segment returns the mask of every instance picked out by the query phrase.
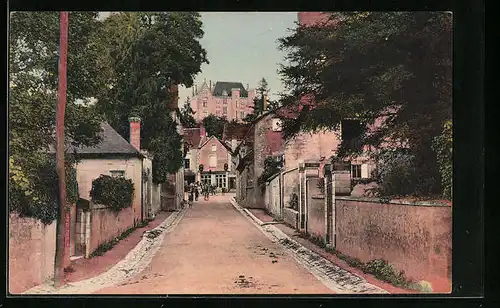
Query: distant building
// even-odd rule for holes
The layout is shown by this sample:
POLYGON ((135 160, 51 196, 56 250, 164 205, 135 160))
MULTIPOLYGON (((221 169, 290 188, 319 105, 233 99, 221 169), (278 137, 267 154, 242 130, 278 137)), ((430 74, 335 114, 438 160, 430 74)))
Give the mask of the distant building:
POLYGON ((212 88, 212 82, 207 83, 205 80, 199 89, 195 84, 192 91, 192 97, 188 99, 192 109, 195 112, 194 117, 198 123, 211 114, 218 116, 224 116, 230 121, 235 120, 240 122, 248 114, 253 112, 253 100, 256 95, 255 89, 245 88, 241 82, 224 82, 218 81, 212 88))

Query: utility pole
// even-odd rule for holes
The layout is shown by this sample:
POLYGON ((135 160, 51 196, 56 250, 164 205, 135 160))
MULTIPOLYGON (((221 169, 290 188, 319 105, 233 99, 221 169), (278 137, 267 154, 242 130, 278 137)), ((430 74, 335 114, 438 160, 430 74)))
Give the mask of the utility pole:
POLYGON ((66 241, 67 234, 66 230, 68 226, 66 224, 66 186, 65 171, 64 148, 64 121, 66 102, 67 81, 66 77, 67 73, 67 56, 68 34, 68 12, 61 12, 60 17, 60 38, 59 53, 58 76, 58 97, 56 117, 56 145, 57 143, 56 153, 58 180, 58 195, 59 215, 57 229, 56 249, 54 279, 56 288, 62 286, 64 282, 64 272, 65 260, 68 256, 66 241))

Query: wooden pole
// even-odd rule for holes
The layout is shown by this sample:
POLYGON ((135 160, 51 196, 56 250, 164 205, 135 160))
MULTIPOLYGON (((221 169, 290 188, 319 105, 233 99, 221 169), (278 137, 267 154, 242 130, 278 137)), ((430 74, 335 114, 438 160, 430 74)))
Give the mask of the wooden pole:
POLYGON ((68 12, 61 12, 60 17, 60 37, 59 54, 58 77, 58 97, 56 117, 56 145, 57 143, 56 153, 58 180, 58 196, 59 214, 57 228, 56 250, 55 263, 55 278, 54 276, 55 287, 61 287, 64 283, 64 272, 65 258, 68 258, 67 253, 65 236, 67 236, 66 227, 66 186, 65 171, 64 148, 64 121, 66 102, 67 80, 66 81, 67 69, 67 55, 68 33, 68 12))

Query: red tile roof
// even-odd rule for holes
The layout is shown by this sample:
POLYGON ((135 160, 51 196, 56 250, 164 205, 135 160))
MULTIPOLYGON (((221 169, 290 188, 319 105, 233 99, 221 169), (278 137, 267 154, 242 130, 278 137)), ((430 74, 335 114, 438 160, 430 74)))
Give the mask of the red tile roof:
POLYGON ((198 147, 200 144, 201 137, 200 132, 200 128, 184 128, 184 135, 183 137, 186 142, 192 147, 198 147))
POLYGON ((223 137, 223 141, 229 141, 233 139, 239 140, 243 140, 244 137, 250 128, 251 124, 231 123, 227 123, 224 128, 223 137))

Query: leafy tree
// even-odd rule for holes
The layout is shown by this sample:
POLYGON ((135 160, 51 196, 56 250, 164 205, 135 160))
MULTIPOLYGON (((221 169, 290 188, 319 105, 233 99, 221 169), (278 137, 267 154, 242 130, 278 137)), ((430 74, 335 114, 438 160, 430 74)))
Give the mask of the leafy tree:
MULTIPOLYGON (((9 98, 9 207, 22 215, 39 218, 45 223, 49 223, 57 217, 56 192, 57 184, 57 175, 54 155, 49 152, 49 146, 55 143, 54 137, 58 78, 59 12, 15 12, 10 15, 9 60, 9 75, 10 79, 9 98)), ((93 107, 84 105, 91 99, 95 90, 105 86, 99 59, 102 47, 93 43, 92 39, 100 26, 96 12, 76 12, 69 15, 69 30, 67 76, 67 101, 65 123, 66 141, 75 146, 83 145, 92 146, 100 141, 99 135, 101 118, 93 107)), ((77 197, 76 180, 73 167, 78 159, 67 152, 67 202, 74 203, 77 197)))
POLYGON ((153 155, 153 180, 157 183, 166 183, 168 174, 177 171, 183 165, 182 138, 177 132, 177 125, 172 116, 172 100, 177 99, 177 91, 173 89, 178 85, 192 86, 194 75, 200 72, 201 63, 208 63, 206 52, 198 42, 203 35, 202 24, 199 13, 181 12, 145 13, 133 12, 113 14, 106 20, 99 41, 104 42, 111 38, 107 43, 106 63, 115 69, 109 75, 107 90, 101 93, 98 98, 98 106, 113 127, 124 137, 128 137, 129 133, 128 117, 133 116, 141 117, 141 147, 153 155))
POLYGON ((270 90, 266 79, 262 78, 260 81, 258 86, 256 90, 256 96, 253 100, 253 107, 252 105, 253 112, 247 115, 242 121, 248 122, 252 122, 261 114, 266 111, 277 107, 277 102, 271 102, 268 97, 267 100, 268 107, 264 111, 264 95, 268 94, 270 90))
MULTIPOLYGON (((295 110, 295 117, 283 118, 284 137, 289 138, 301 131, 314 131, 320 129, 338 129, 342 119, 357 118, 361 120, 364 128, 361 134, 361 143, 378 149, 388 140, 403 142, 408 146, 417 168, 417 177, 429 181, 419 181, 414 190, 424 194, 433 194, 440 190, 439 169, 432 143, 434 137, 440 135, 444 123, 451 118, 451 57, 452 19, 451 14, 440 12, 352 12, 348 13, 332 13, 329 21, 315 26, 297 27, 291 35, 280 39, 280 49, 287 51, 288 64, 281 67, 280 71, 289 93, 283 96, 281 102, 291 110, 295 110), (381 117, 385 117, 384 124, 374 130, 372 125, 381 117)), ((346 149, 346 145, 343 141, 338 152, 346 156, 360 154, 346 149)))
POLYGON ((181 111, 181 122, 183 126, 183 127, 192 128, 197 126, 196 120, 194 117, 195 112, 193 110, 190 104, 189 100, 187 100, 184 105, 181 111))
POLYGON ((226 118, 224 117, 219 117, 215 115, 211 114, 210 114, 202 120, 202 123, 206 130, 208 136, 216 136, 220 141, 222 138, 224 126, 228 122, 226 118))

